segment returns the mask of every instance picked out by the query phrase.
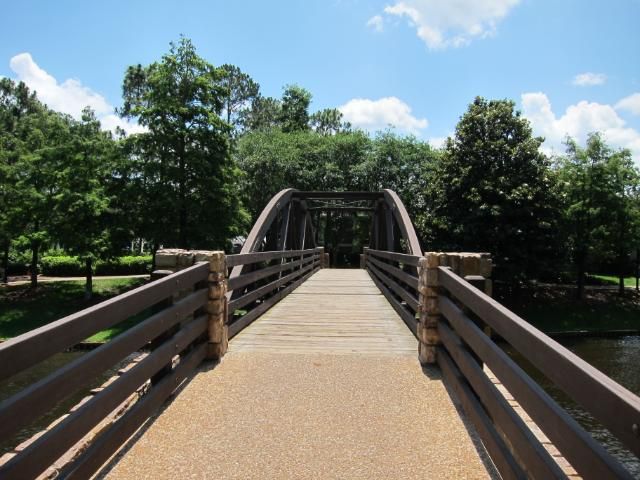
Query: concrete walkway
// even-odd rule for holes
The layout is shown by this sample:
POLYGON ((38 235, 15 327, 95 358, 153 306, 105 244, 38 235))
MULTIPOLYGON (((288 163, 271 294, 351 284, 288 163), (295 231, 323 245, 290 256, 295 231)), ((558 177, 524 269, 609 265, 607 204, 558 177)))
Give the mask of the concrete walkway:
POLYGON ((216 367, 204 366, 154 421, 132 441, 129 449, 103 473, 113 479, 228 478, 236 479, 329 478, 353 479, 414 478, 487 478, 489 474, 466 427, 436 371, 423 371, 417 360, 415 340, 392 309, 383 303, 380 312, 371 309, 347 314, 346 305, 377 305, 381 296, 365 273, 360 270, 356 285, 349 287, 346 273, 324 269, 231 341, 230 351, 216 367), (271 333, 285 332, 274 340, 271 333), (358 349, 358 338, 366 346, 358 349), (330 315, 332 302, 336 312, 330 315))

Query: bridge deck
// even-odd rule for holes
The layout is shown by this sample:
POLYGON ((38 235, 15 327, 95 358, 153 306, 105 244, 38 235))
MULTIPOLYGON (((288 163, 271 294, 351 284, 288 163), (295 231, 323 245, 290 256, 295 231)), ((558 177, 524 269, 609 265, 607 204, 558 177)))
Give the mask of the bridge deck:
POLYGON ((364 271, 322 270, 232 340, 229 352, 217 367, 203 367, 175 399, 137 437, 108 471, 109 478, 483 478, 489 475, 474 443, 436 371, 423 371, 417 359, 415 340, 364 271))

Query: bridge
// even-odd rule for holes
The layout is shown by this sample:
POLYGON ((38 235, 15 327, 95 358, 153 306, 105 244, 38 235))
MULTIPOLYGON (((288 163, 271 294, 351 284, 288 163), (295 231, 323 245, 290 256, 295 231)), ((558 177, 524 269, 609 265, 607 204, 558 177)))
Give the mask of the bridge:
POLYGON ((423 252, 403 203, 394 192, 305 192, 288 189, 277 194, 263 210, 238 254, 170 249, 158 251, 153 282, 0 344, 0 381, 6 380, 99 332, 144 311, 146 319, 112 340, 57 369, 0 404, 0 440, 20 438, 20 432, 69 397, 85 391, 86 396, 65 415, 0 458, 0 479, 88 478, 95 474, 112 478, 288 478, 492 478, 634 478, 628 470, 508 356, 501 345, 507 343, 618 439, 631 454, 640 457, 640 399, 491 298, 491 258, 485 253, 423 252), (366 233, 362 222, 353 221, 353 234, 369 240, 362 246, 357 269, 329 268, 345 253, 336 248, 329 255, 322 246, 322 226, 346 216, 369 219, 366 233))

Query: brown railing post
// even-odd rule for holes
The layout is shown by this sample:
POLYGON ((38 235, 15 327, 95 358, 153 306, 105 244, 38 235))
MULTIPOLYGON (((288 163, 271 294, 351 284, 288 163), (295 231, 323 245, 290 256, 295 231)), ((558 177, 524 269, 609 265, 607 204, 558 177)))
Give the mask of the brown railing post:
POLYGON ((227 272, 225 255, 223 251, 209 252, 209 276, 207 312, 208 316, 208 332, 209 340, 207 358, 217 360, 223 357, 227 350, 228 346, 228 301, 226 296, 227 290, 227 272))
POLYGON ((440 341, 437 326, 440 319, 440 312, 438 304, 438 296, 440 293, 438 281, 438 267, 440 264, 440 254, 433 252, 426 252, 424 258, 420 258, 419 279, 419 322, 417 326, 417 334, 419 342, 419 359, 422 364, 432 364, 436 363, 436 348, 440 341))
POLYGON ((327 251, 327 253, 324 252, 320 255, 322 255, 322 263, 321 261, 322 268, 330 268, 330 255, 327 251))
POLYGON ((361 269, 365 269, 366 267, 366 250, 365 248, 364 253, 360 254, 360 267, 361 269))

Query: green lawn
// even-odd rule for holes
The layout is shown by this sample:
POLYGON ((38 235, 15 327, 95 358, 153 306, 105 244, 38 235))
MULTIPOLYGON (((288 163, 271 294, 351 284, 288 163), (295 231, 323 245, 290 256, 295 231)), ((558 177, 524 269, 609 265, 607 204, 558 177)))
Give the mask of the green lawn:
POLYGON ((579 302, 575 297, 575 289, 547 287, 526 288, 518 291, 496 291, 496 298, 517 314, 541 330, 547 332, 585 331, 602 332, 618 330, 640 330, 640 296, 634 290, 626 292, 624 297, 619 297, 616 290, 597 290, 587 291, 585 300, 579 302))
MULTIPOLYGON (((619 281, 619 278, 615 276, 603 275, 595 275, 590 275, 590 276, 600 280, 605 283, 617 286, 619 281)), ((623 280, 626 287, 636 287, 636 281, 635 277, 627 277, 623 280)))
MULTIPOLYGON (((146 279, 141 278, 113 279, 106 280, 94 279, 94 298, 89 301, 84 300, 84 281, 71 281, 42 283, 35 292, 30 291, 27 285, 0 287, 0 339, 11 338, 88 307, 131 289, 144 283, 146 279)), ((92 337, 88 341, 106 341, 139 321, 148 315, 144 312, 92 337)))

